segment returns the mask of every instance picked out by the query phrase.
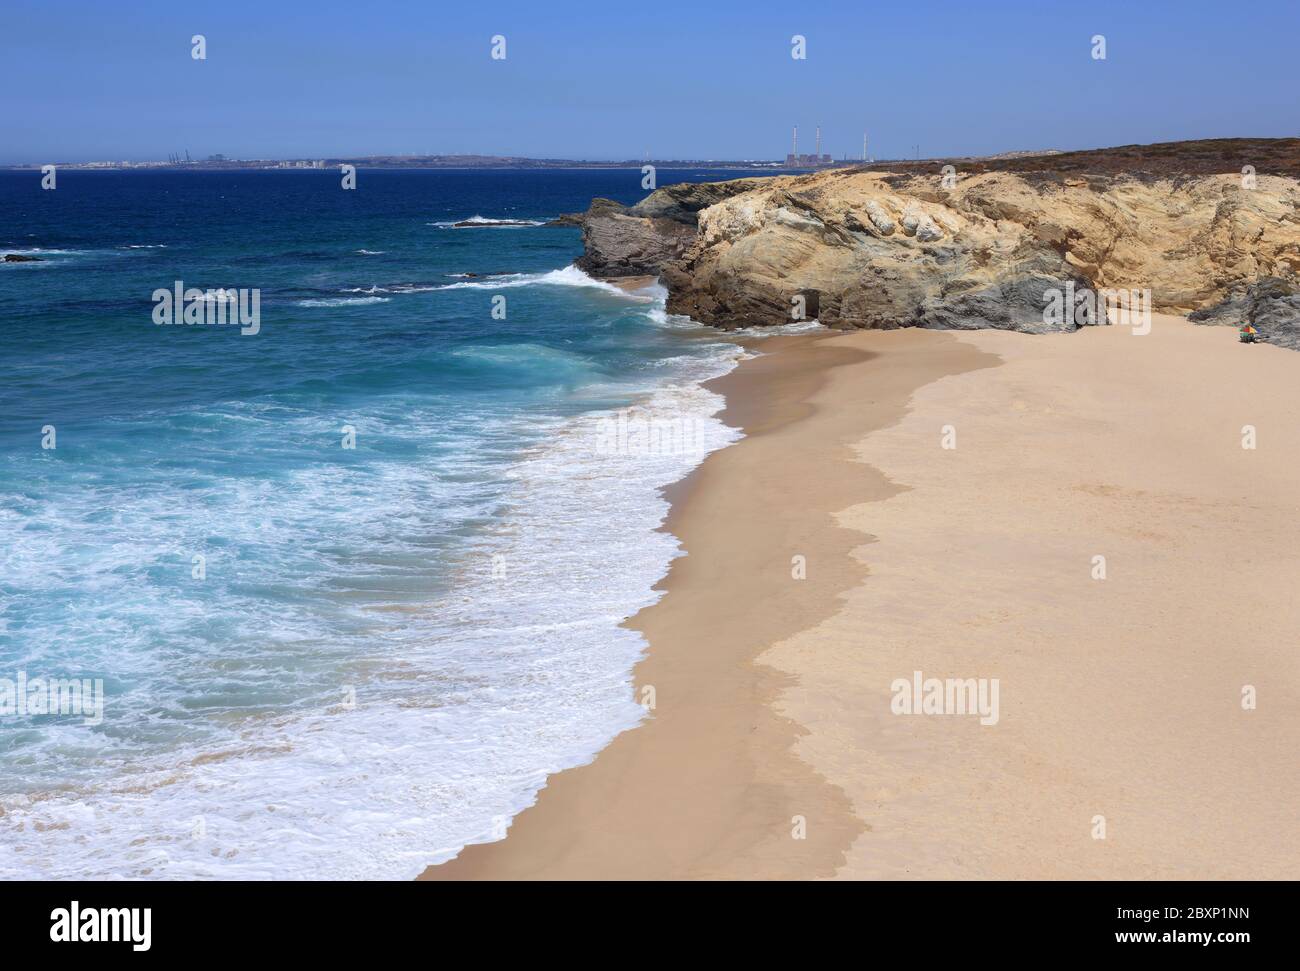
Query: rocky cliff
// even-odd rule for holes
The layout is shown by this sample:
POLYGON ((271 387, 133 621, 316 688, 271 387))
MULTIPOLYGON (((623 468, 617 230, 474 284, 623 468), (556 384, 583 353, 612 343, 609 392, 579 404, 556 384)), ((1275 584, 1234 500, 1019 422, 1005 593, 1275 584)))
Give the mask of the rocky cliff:
POLYGON ((1030 171, 991 171, 934 175, 839 169, 808 175, 662 188, 631 209, 599 200, 582 219, 585 253, 579 265, 598 276, 657 273, 669 289, 668 310, 725 328, 788 323, 800 313, 834 327, 1007 328, 1028 331, 1070 329, 1093 320, 1082 314, 1044 315, 1054 292, 1150 291, 1152 311, 1183 314, 1198 310, 1207 322, 1237 323, 1250 318, 1266 334, 1296 331, 1300 265, 1300 180, 1272 175, 1080 174, 1030 171))
POLYGON ((640 275, 657 275, 667 263, 682 258, 695 240, 698 212, 732 196, 758 186, 763 180, 741 179, 721 183, 679 184, 659 189, 631 208, 607 199, 595 199, 586 213, 576 217, 583 234, 584 255, 576 262, 579 267, 592 275, 605 278, 640 275))

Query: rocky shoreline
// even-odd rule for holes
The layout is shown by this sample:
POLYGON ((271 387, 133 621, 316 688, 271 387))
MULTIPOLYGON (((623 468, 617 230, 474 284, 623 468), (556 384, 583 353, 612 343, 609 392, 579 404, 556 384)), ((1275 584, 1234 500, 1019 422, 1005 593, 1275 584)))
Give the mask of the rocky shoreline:
POLYGON ((999 328, 1035 333, 1066 330, 1105 319, 1085 307, 1086 294, 1149 294, 1146 311, 1193 316, 1199 323, 1252 324, 1273 341, 1300 348, 1300 182, 1295 177, 1249 173, 1179 175, 1171 171, 1089 175, 1066 171, 963 171, 934 164, 934 175, 841 168, 804 175, 667 186, 631 207, 599 198, 578 218, 585 250, 577 265, 597 278, 657 274, 669 291, 667 310, 725 329, 816 319, 835 329, 888 329, 910 326, 939 329, 999 328), (1043 312, 1062 293, 1081 300, 1077 312, 1052 315, 1043 312))

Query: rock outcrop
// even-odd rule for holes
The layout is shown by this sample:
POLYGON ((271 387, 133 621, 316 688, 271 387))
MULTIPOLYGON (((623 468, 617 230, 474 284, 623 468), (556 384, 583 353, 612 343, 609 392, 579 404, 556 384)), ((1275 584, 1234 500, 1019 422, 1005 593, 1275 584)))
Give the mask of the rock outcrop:
POLYGON ((1253 324, 1265 340, 1300 351, 1300 280, 1293 275, 1287 278, 1267 277, 1245 286, 1237 286, 1223 301, 1192 313, 1189 317, 1192 322, 1240 327, 1247 323, 1253 324))
POLYGON ((11 263, 28 262, 40 262, 42 258, 23 254, 9 253, 4 255, 3 261, 11 263))
POLYGON ((698 213, 708 207, 755 186, 763 180, 743 179, 721 183, 680 184, 657 190, 635 206, 627 207, 608 199, 594 199, 588 211, 577 218, 582 230, 584 254, 577 262, 578 267, 597 277, 656 275, 667 262, 682 258, 695 239, 698 213))
POLYGON ((663 188, 630 209, 599 199, 582 219, 585 254, 578 265, 597 276, 658 273, 669 290, 668 311, 725 328, 789 323, 801 307, 805 317, 836 327, 1004 328, 1035 332, 1074 328, 1088 317, 1044 314, 1054 295, 1069 292, 1150 290, 1152 311, 1183 314, 1232 300, 1252 302, 1262 320, 1292 316, 1300 258, 1300 181, 1287 177, 1109 175, 1066 178, 1062 173, 991 171, 947 180, 932 176, 840 169, 815 174, 663 188), (1258 285, 1267 278, 1277 278, 1266 294, 1258 285))

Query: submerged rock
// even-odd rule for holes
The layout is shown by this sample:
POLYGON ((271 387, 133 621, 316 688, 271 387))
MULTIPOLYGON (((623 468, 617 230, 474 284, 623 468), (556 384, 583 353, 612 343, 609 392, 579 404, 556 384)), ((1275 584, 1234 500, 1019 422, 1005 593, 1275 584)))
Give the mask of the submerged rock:
POLYGON ((529 227, 538 225, 535 221, 523 220, 499 219, 488 220, 480 219, 468 219, 452 223, 452 228, 490 228, 513 227, 529 227))
POLYGON ((24 254, 10 253, 3 256, 3 262, 15 263, 36 262, 44 261, 41 258, 24 254))

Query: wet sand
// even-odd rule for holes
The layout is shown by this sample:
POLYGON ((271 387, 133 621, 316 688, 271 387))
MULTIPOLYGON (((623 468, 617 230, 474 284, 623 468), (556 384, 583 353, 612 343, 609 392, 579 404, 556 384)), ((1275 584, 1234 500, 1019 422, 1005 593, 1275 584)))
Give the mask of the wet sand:
POLYGON ((987 331, 954 334, 911 330, 765 339, 757 356, 715 384, 747 438, 712 456, 673 490, 669 529, 686 548, 663 582, 664 598, 629 621, 650 643, 636 674, 637 697, 653 686, 655 707, 643 725, 619 736, 590 764, 555 775, 500 842, 467 847, 456 859, 427 871, 424 879, 1294 877, 1300 866, 1294 831, 1300 714, 1299 610, 1291 593, 1300 579, 1300 355, 1277 348, 1238 346, 1233 332, 1160 317, 1148 336, 1114 326, 1049 337, 987 331), (920 670, 925 677, 999 680, 999 714, 994 725, 969 715, 894 715, 894 684, 920 670), (1240 447, 1245 424, 1257 427, 1257 448, 1240 447), (1258 693, 1255 708, 1242 707, 1246 689, 1258 693))

